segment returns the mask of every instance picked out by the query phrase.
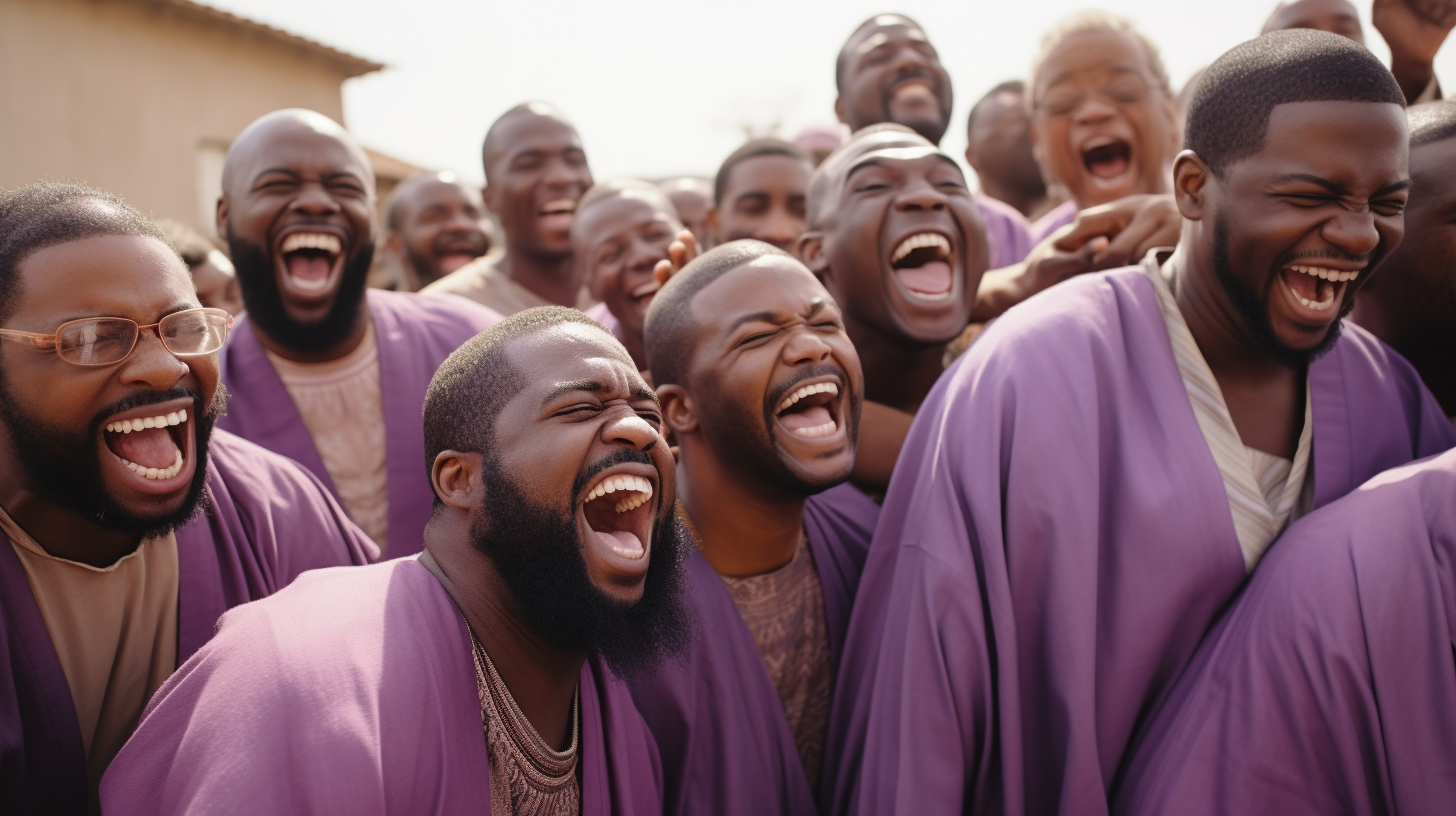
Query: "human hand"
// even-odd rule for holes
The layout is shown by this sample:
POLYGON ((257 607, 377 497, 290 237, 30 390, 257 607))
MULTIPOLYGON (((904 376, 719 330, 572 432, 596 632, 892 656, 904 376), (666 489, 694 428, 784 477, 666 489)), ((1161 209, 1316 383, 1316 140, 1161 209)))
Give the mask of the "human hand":
POLYGON ((1413 101, 1433 79, 1433 59, 1456 24, 1456 3, 1451 0, 1374 0, 1372 10, 1372 22, 1389 46, 1392 54, 1391 69, 1408 101, 1413 101))
POLYGON ((653 277, 659 286, 663 285, 675 274, 698 255, 699 251, 696 240, 689 230, 684 229, 679 233, 677 239, 668 247, 669 258, 658 262, 653 269, 653 277))

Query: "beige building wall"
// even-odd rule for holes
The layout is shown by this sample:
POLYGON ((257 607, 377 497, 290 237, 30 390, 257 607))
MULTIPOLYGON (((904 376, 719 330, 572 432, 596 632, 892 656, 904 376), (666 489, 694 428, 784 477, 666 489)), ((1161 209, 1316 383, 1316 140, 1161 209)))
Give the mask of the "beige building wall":
POLYGON ((342 81, 380 66, 193 3, 159 0, 0 0, 0 187, 12 187, 45 177, 77 180, 116 192, 155 217, 170 217, 212 231, 212 203, 217 196, 222 158, 230 141, 255 117, 281 107, 310 107, 342 122, 342 81))

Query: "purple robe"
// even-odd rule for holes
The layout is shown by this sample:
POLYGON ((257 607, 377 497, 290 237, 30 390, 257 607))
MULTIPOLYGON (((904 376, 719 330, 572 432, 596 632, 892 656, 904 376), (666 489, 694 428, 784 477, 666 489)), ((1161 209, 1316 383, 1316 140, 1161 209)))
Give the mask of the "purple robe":
MULTIPOLYGON (((273 597, 226 614, 215 637, 161 687, 101 783, 101 803, 107 815, 330 813, 366 816, 373 814, 489 814, 491 797, 488 759, 469 630, 448 592, 414 556, 361 568, 314 571, 273 597)), ((584 816, 661 812, 661 770, 652 741, 624 686, 594 657, 583 666, 580 683, 579 777, 584 816)))
POLYGON ((1022 262, 1034 245, 1030 233, 1031 226, 1020 212, 1006 203, 977 192, 973 197, 986 228, 989 251, 989 269, 998 269, 1022 262))
MULTIPOLYGON (((178 663, 182 663, 208 640, 219 617, 230 607, 270 595, 307 569, 367 563, 377 557, 377 549, 316 479, 296 464, 222 431, 213 431, 207 473, 208 510, 176 531, 178 562, 178 663)), ((82 737, 68 683, 32 593, 26 573, 9 540, 0 533, 0 812, 7 814, 85 814, 87 809, 86 763, 82 737)))
POLYGON ((1241 597, 1199 647, 1196 657, 1153 718, 1118 789, 1116 812, 1130 814, 1448 814, 1456 809, 1456 473, 1456 451, 1384 473, 1341 500, 1293 525, 1259 566, 1241 597))
POLYGON ((1068 200, 1042 216, 1030 225, 1029 234, 1032 246, 1040 243, 1058 229, 1074 221, 1079 211, 1076 202, 1068 200))
MULTIPOLYGON (((368 289, 366 297, 377 341, 384 420, 387 434, 388 542, 385 555, 392 558, 420 552, 424 527, 432 511, 434 495, 425 468, 422 419, 425 392, 436 369, 458 346, 501 319, 495 312, 463 298, 435 297, 368 289)), ((312 472, 337 497, 337 491, 308 430, 246 316, 239 317, 221 357, 222 377, 232 396, 219 426, 277 453, 290 457, 312 472)))
MULTIPOLYGON (((918 413, 896 468, 865 570, 842 662, 826 765, 838 763, 837 813, 1105 814, 1109 791, 1139 719, 1178 676, 1204 633, 1245 580, 1246 572, 1223 481, 1191 407, 1151 283, 1137 266, 1071 279, 1010 310, 941 378, 918 413)), ((1347 322, 1336 345, 1308 368, 1313 421, 1313 502, 1316 508, 1340 498, 1377 472, 1456 445, 1456 432, 1408 363, 1360 328, 1347 322)))
MULTIPOLYGON (((694 642, 683 662, 669 662, 651 676, 629 682, 635 702, 653 734, 663 761, 666 813, 675 816, 755 814, 818 814, 818 809, 779 698, 754 641, 724 583, 696 549, 688 558, 686 594, 695 614, 694 642)), ((879 508, 870 498, 846 483, 810 499, 805 506, 805 530, 822 588, 831 651, 837 665, 859 578, 879 508)))

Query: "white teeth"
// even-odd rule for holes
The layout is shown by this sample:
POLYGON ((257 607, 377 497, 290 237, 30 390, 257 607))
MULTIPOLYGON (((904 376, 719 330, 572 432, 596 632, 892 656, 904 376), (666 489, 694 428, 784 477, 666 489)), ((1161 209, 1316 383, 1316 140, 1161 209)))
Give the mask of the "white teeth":
POLYGON ((826 436, 833 433, 838 427, 836 423, 831 421, 817 426, 799 429, 793 432, 800 436, 814 438, 826 436))
POLYGON ((178 475, 183 467, 184 461, 182 452, 179 448, 175 453, 174 462, 171 466, 162 469, 145 467, 118 457, 128 469, 140 476, 152 480, 164 480, 172 478, 178 475))
POLYGON ((947 238, 939 234, 933 233, 920 233, 909 237, 899 244, 892 255, 891 263, 898 262, 914 250, 923 247, 936 247, 940 249, 942 259, 950 254, 950 244, 947 238))
POLYGON ((1334 282, 1344 282, 1353 280, 1358 277, 1360 271, 1343 271, 1313 266, 1290 265, 1291 270, 1334 282))
POLYGON ((318 249, 333 255, 340 254, 342 247, 340 239, 336 236, 324 233, 296 233, 285 238, 281 250, 284 254, 303 249, 318 249))
POLYGON ((584 502, 589 502, 611 493, 622 492, 627 495, 615 505, 616 512, 620 513, 637 508, 653 496, 652 484, 647 479, 633 475, 617 475, 603 478, 588 494, 584 502))
POLYGON ((781 414, 800 400, 817 393, 828 393, 835 396, 840 392, 836 383, 826 382, 802 387, 789 395, 781 402, 776 411, 777 414, 781 414))
POLYGON ((105 431, 127 434, 144 429, 159 428, 181 424, 187 420, 187 413, 184 409, 167 415, 118 421, 106 424, 105 431))

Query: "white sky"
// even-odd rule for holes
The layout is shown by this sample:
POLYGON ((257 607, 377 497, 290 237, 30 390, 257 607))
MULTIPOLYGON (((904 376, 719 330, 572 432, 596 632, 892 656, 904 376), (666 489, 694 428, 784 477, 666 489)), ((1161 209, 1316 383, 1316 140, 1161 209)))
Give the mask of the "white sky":
MULTIPOLYGON (((844 40, 861 21, 879 12, 904 12, 922 23, 951 75, 955 93, 955 117, 942 146, 959 159, 965 144, 964 117, 975 100, 1000 81, 1026 75, 1043 31, 1064 15, 1089 6, 1087 0, 950 0, 886 3, 881 0, 723 0, 709 4, 639 0, 392 0, 202 0, 211 4, 389 65, 389 69, 345 83, 346 124, 369 146, 428 168, 451 170, 481 182, 480 144, 489 122, 517 102, 538 98, 557 105, 579 126, 595 178, 713 173, 725 155, 744 141, 747 128, 789 137, 805 125, 834 123, 834 59, 844 40)), ((1255 36, 1274 4, 1273 0, 1221 0, 1196 4, 1185 0, 1107 0, 1100 7, 1129 16, 1159 44, 1175 86, 1235 44, 1255 36)), ((1456 46, 1448 46, 1437 60, 1437 75, 1456 78, 1456 46)), ((1370 24, 1368 4, 1361 10, 1372 51, 1388 61, 1388 50, 1370 24)))

